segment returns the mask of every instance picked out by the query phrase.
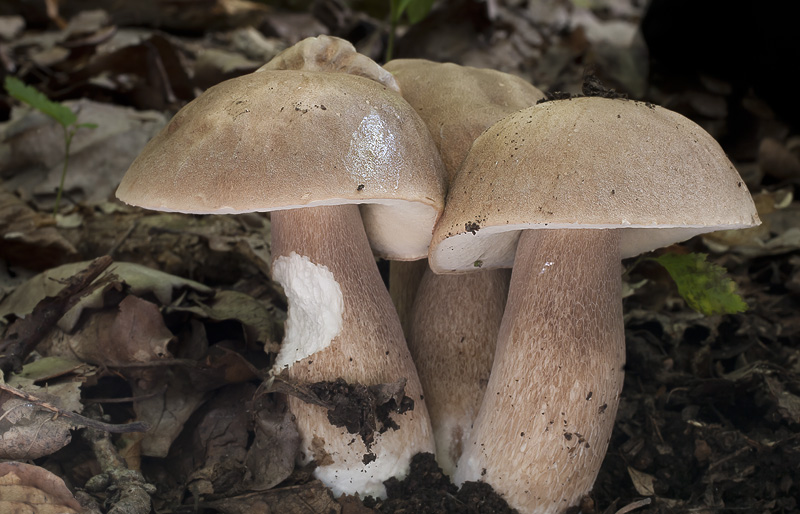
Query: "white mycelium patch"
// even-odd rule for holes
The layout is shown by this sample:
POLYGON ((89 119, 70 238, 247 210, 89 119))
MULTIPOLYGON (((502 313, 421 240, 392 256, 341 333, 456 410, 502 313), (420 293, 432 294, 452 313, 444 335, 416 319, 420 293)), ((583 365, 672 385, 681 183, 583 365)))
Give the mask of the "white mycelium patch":
POLYGON ((275 373, 327 347, 342 329, 343 317, 343 298, 340 286, 326 266, 315 264, 307 257, 291 252, 289 256, 280 256, 273 262, 273 278, 283 286, 288 302, 288 318, 285 325, 285 336, 274 366, 275 373))

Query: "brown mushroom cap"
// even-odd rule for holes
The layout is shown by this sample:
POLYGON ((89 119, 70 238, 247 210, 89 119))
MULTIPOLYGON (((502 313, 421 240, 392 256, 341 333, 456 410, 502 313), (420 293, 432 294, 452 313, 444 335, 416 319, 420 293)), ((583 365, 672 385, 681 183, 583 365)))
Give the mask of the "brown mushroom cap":
POLYGON ((438 63, 422 59, 399 59, 388 62, 384 68, 392 73, 401 87, 403 97, 415 108, 425 122, 441 154, 448 173, 448 181, 452 180, 474 140, 490 125, 507 115, 532 105, 545 96, 540 90, 521 78, 495 70, 462 66, 451 63, 438 63))
POLYGON ((165 129, 148 143, 122 180, 117 195, 122 201, 150 209, 209 214, 267 211, 320 205, 361 204, 364 221, 374 252, 392 258, 413 259, 425 256, 433 224, 443 208, 445 172, 437 151, 422 120, 400 96, 373 80, 348 74, 290 70, 276 71, 265 70, 217 84, 178 112, 165 129))
POLYGON ((469 271, 478 268, 512 267, 521 229, 624 228, 621 234, 621 257, 629 257, 707 232, 753 226, 760 223, 749 190, 716 141, 698 125, 679 114, 657 106, 635 101, 587 97, 542 103, 510 115, 488 129, 475 142, 450 188, 446 209, 434 231, 429 259, 434 272, 469 271))

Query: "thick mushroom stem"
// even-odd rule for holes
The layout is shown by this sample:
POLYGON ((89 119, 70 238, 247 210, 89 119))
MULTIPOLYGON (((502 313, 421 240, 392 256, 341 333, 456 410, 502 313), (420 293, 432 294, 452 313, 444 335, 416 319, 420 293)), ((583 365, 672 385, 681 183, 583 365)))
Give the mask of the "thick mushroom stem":
POLYGON ((619 232, 611 229, 525 230, 519 240, 506 309, 501 325, 490 381, 472 433, 458 466, 455 481, 482 480, 490 484, 515 508, 524 513, 560 513, 577 503, 592 487, 605 454, 612 430, 622 386, 625 356, 621 296, 619 232))
POLYGON ((275 373, 287 368, 291 377, 306 382, 332 381, 340 377, 347 381, 369 385, 407 380, 405 394, 413 399, 415 408, 400 415, 391 415, 400 428, 375 435, 375 440, 369 451, 358 436, 330 424, 325 409, 290 398, 289 405, 297 421, 305 461, 317 460, 316 476, 332 489, 335 495, 350 494, 385 496, 383 481, 391 477, 403 477, 407 473, 410 459, 416 453, 434 451, 430 423, 418 376, 405 343, 399 320, 377 269, 363 226, 357 204, 306 208, 272 212, 273 275, 285 289, 289 302, 286 336, 277 359, 275 373))
POLYGON ((408 346, 418 370, 429 409, 436 446, 436 458, 443 471, 452 478, 482 401, 492 365, 497 338, 508 292, 510 271, 506 269, 483 270, 461 275, 436 275, 428 268, 423 276, 412 308, 408 346))

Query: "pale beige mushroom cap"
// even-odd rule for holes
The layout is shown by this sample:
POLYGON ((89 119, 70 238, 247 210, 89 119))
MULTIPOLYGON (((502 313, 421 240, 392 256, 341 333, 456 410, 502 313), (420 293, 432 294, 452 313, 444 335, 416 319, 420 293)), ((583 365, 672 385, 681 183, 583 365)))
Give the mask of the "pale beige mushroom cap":
POLYGON ((390 258, 413 259, 425 257, 433 226, 443 207, 446 174, 435 146, 422 120, 401 96, 373 80, 348 74, 290 70, 278 71, 266 70, 226 81, 211 88, 179 111, 163 131, 150 141, 123 178, 116 196, 126 203, 157 210, 212 214, 278 210, 320 205, 363 204, 362 215, 374 252, 390 258))
POLYGON ((546 102, 512 114, 491 127, 476 140, 450 188, 445 211, 434 231, 429 259, 434 272, 463 271, 512 266, 521 229, 598 229, 621 228, 621 257, 629 257, 711 231, 749 227, 760 223, 749 190, 717 142, 697 124, 674 112, 643 102, 584 97, 546 102))
POLYGON ((474 140, 489 126, 507 115, 532 105, 545 96, 540 90, 521 78, 495 70, 458 65, 450 63, 438 63, 422 59, 399 59, 388 62, 384 68, 392 73, 399 84, 404 98, 415 108, 425 122, 441 154, 448 173, 448 181, 452 180, 474 140))

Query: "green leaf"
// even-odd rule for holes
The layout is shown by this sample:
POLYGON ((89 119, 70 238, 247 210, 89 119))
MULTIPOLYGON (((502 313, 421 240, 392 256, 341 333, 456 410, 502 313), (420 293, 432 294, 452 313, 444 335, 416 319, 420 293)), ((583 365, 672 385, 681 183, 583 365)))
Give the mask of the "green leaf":
POLYGON ((70 108, 60 103, 52 101, 39 91, 33 87, 25 84, 15 77, 7 76, 4 83, 4 87, 9 94, 16 99, 29 105, 55 120, 65 128, 73 124, 77 121, 77 117, 70 108))
POLYGON ((423 20, 428 14, 432 8, 434 0, 411 0, 408 4, 408 17, 411 24, 416 24, 423 20))
POLYGON ((747 311, 747 305, 736 291, 737 287, 734 281, 728 277, 725 268, 716 265, 707 261, 707 254, 695 253, 683 255, 668 253, 654 259, 666 269, 676 284, 679 293, 691 308, 707 316, 715 314, 729 314, 747 311))
POLYGON ((397 0, 392 2, 392 18, 393 22, 397 23, 405 12, 408 11, 408 19, 411 24, 416 24, 424 19, 430 11, 435 0, 397 0))

